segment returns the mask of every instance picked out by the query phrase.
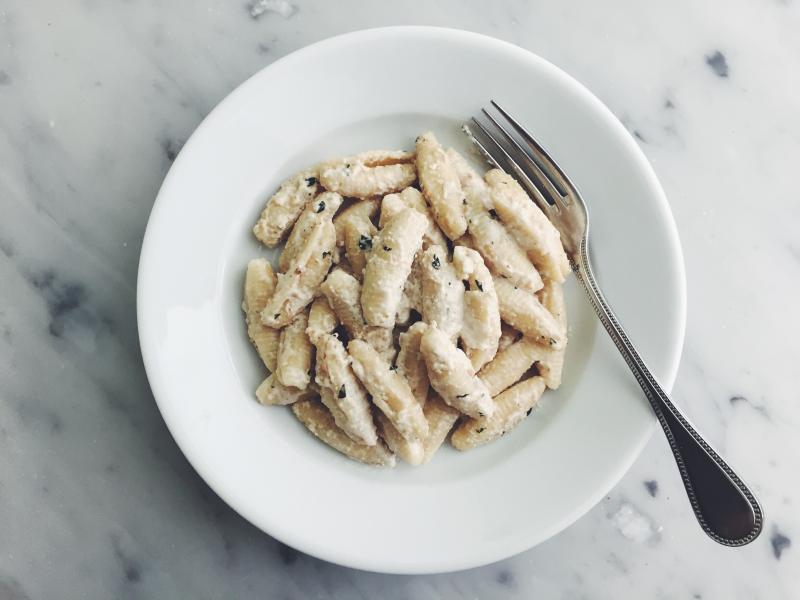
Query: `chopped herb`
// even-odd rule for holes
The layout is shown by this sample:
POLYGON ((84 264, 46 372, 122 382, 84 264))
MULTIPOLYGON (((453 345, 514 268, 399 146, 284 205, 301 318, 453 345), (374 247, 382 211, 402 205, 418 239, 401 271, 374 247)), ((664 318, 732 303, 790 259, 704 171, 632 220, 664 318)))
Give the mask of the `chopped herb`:
POLYGON ((530 415, 532 412, 533 408, 531 406, 531 409, 530 407, 526 413, 526 416, 530 416, 530 415))
POLYGON ((483 288, 482 284, 479 280, 475 280, 475 284, 479 291, 483 292, 483 288))
POLYGON ((329 251, 323 251, 322 256, 323 259, 328 256, 330 256, 333 254, 329 251))
POLYGON ((493 220, 497 220, 499 218, 495 209, 491 209, 488 211, 490 216, 493 220))
POLYGON ((439 270, 441 266, 441 263, 439 257, 435 254, 431 264, 434 269, 439 270))
POLYGON ((275 313, 273 316, 274 319, 277 319, 280 315, 280 313, 275 313))
POLYGON ((306 178, 305 181, 306 185, 309 187, 316 185, 317 181, 317 178, 312 176, 313 177, 306 178))
POLYGON ((475 432, 479 434, 486 430, 484 429, 486 428, 482 427, 475 430, 475 432))
POLYGON ((344 384, 339 388, 338 393, 338 398, 341 399, 346 397, 346 389, 344 384))
POLYGON ((455 396, 460 399, 463 398, 464 398, 470 394, 466 393, 464 394, 459 395, 455 396))
POLYGON ((351 166, 349 163, 345 165, 346 170, 347 169, 350 169, 350 165, 351 166))
POLYGON ((462 200, 462 204, 466 206, 467 205, 467 201, 466 198, 463 198, 462 200))
POLYGON ((326 205, 324 201, 320 201, 317 208, 315 212, 318 213, 320 213, 325 209, 326 205))
POLYGON ((466 291, 469 291, 470 287, 469 286, 469 281, 467 280, 462 280, 462 282, 466 291))
POLYGON ((479 417, 485 417, 485 414, 479 411, 479 413, 478 411, 479 417))
POLYGON ((551 346, 556 345, 558 341, 551 337, 552 338, 548 338, 548 341, 551 346))
POLYGON ((393 249, 392 248, 384 245, 383 248, 384 251, 389 252, 393 249))
POLYGON ((393 365, 389 367, 390 372, 391 371, 395 371, 396 372, 398 368, 397 365, 393 365))
POLYGON ((371 238, 361 234, 358 244, 359 250, 367 250, 372 248, 372 243, 373 243, 371 238))

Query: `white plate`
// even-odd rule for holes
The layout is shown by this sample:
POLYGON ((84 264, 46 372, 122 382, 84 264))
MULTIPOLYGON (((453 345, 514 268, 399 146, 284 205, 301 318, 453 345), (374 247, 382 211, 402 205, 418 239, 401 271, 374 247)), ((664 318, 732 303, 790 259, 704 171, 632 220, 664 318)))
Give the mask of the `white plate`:
POLYGON ((679 241, 667 202, 650 166, 621 124, 589 91, 551 64, 513 45, 471 33, 437 28, 402 27, 355 32, 314 44, 270 65, 240 86, 209 115, 186 144, 164 181, 150 218, 141 255, 138 292, 139 329, 145 365, 158 405, 175 439, 196 470, 227 503, 262 530, 301 551, 340 564, 376 571, 403 573, 441 572, 487 564, 527 549, 565 528, 603 497, 628 469, 652 431, 654 418, 630 374, 594 318, 574 281, 567 283, 571 334, 564 385, 557 393, 547 392, 541 408, 509 435, 492 445, 463 454, 446 447, 426 467, 380 470, 351 462, 314 439, 285 408, 259 406, 252 395, 265 373, 247 339, 240 305, 244 266, 255 255, 275 256, 258 245, 249 232, 266 199, 284 177, 322 158, 378 147, 411 147, 418 132, 433 128, 444 142, 467 148, 457 127, 492 97, 501 102, 550 149, 590 203, 596 267, 607 296, 660 381, 670 389, 677 369, 685 322, 685 282, 679 241))

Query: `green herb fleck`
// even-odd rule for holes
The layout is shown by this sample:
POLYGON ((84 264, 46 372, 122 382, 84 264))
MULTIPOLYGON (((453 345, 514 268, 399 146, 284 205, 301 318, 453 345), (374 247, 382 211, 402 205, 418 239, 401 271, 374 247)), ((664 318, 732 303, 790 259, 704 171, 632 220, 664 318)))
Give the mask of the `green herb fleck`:
POLYGON ((526 413, 526 416, 530 416, 530 415, 532 412, 533 408, 532 407, 528 409, 526 413))
POLYGON ((338 399, 342 399, 346 397, 346 389, 344 384, 339 388, 338 393, 338 399))
POLYGON ((482 283, 478 280, 475 280, 475 284, 479 291, 483 292, 483 287, 482 283))
POLYGON ((312 176, 313 177, 306 178, 305 181, 306 185, 309 187, 316 185, 317 181, 317 178, 312 176))
POLYGON ((431 264, 434 269, 439 270, 441 266, 441 263, 439 257, 435 254, 431 264))
POLYGON ((456 397, 460 399, 463 398, 467 397, 470 394, 466 393, 465 394, 457 395, 456 397))
POLYGON ((371 238, 365 235, 361 235, 358 244, 359 250, 367 250, 372 249, 373 242, 371 238))
POLYGON ((393 249, 392 248, 384 245, 383 248, 384 251, 389 252, 393 249))
POLYGON ((322 256, 323 259, 328 256, 330 256, 333 254, 329 251, 323 251, 322 256))
POLYGON ((491 209, 488 211, 490 216, 493 220, 497 220, 499 218, 495 209, 491 209))
POLYGON ((325 210, 326 205, 324 201, 320 201, 317 208, 315 212, 317 213, 321 213, 324 209, 325 210))
POLYGON ((475 430, 475 432, 479 434, 486 430, 484 429, 486 428, 482 427, 475 430))

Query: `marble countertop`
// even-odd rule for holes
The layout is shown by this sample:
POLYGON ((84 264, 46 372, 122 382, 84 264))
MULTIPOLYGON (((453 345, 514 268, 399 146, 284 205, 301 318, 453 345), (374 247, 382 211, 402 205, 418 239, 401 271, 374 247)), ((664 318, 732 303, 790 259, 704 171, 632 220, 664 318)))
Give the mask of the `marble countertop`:
POLYGON ((229 0, 36 2, 9 0, 0 4, 0 495, 0 599, 99 598, 377 598, 394 599, 591 598, 774 599, 800 597, 800 369, 800 324, 795 307, 800 289, 800 207, 795 180, 800 149, 800 2, 789 0, 645 3, 626 0, 603 2, 462 1, 413 2, 229 0), (545 57, 581 80, 612 109, 640 143, 666 190, 681 235, 688 277, 688 330, 675 396, 693 420, 759 493, 767 518, 763 535, 749 547, 733 550, 716 545, 697 528, 663 436, 655 436, 622 482, 594 509, 557 537, 512 559, 472 571, 423 577, 386 576, 346 569, 300 554, 260 532, 228 508, 196 475, 170 437, 156 408, 142 366, 136 329, 135 290, 138 255, 147 218, 159 185, 181 145, 206 114, 242 80, 279 57, 309 43, 345 31, 390 24, 435 24, 474 30, 514 42, 545 57))

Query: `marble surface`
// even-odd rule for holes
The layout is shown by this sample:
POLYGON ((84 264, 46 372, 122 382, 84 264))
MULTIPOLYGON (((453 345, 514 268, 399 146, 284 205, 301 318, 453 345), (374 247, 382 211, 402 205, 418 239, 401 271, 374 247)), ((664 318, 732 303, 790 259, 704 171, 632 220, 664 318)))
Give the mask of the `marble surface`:
POLYGON ((636 2, 410 1, 139 0, 50 2, 5 0, 0 9, 0 600, 64 598, 597 598, 774 599, 800 597, 800 374, 800 323, 795 308, 800 288, 800 208, 795 180, 800 144, 800 4, 797 0, 636 2), (437 24, 479 31, 528 47, 575 75, 609 105, 640 143, 666 188, 682 239, 688 277, 689 329, 674 395, 696 423, 752 485, 764 502, 767 518, 764 534, 753 544, 737 551, 715 545, 696 526, 664 439, 656 435, 631 470, 606 499, 558 537, 511 559, 473 571, 422 577, 387 576, 345 569, 296 553, 252 527, 220 501, 184 460, 159 417, 142 366, 136 330, 134 286, 142 235, 158 186, 183 142, 211 108, 245 78, 277 58, 318 39, 351 30, 389 24, 437 24))

